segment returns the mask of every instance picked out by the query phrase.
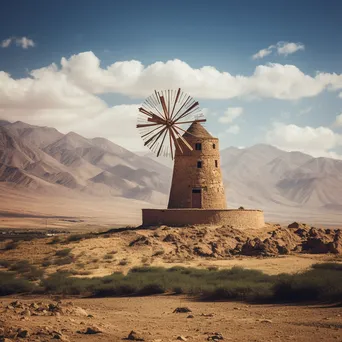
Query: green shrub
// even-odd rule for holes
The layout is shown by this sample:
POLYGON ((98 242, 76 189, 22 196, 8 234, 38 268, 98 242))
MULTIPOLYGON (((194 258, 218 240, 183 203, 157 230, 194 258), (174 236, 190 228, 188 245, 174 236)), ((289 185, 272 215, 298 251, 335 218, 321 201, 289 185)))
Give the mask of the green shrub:
POLYGON ((31 264, 26 260, 21 260, 11 265, 9 269, 10 270, 22 275, 25 278, 32 281, 40 279, 44 274, 44 271, 31 264))
POLYGON ((73 234, 67 237, 66 241, 67 243, 72 242, 78 242, 84 239, 89 239, 94 237, 95 235, 91 233, 87 233, 83 234, 73 234))
POLYGON ((13 241, 11 241, 6 244, 4 249, 7 250, 12 250, 17 248, 19 244, 20 243, 13 241))
POLYGON ((68 256, 57 258, 59 259, 54 260, 54 264, 60 266, 70 264, 74 262, 74 257, 71 255, 66 255, 68 256))
MULTIPOLYGON (((73 277, 72 273, 61 270, 45 278, 40 273, 35 276, 41 278, 40 288, 49 293, 73 295, 106 296, 127 296, 160 294, 167 292, 179 294, 183 293, 204 300, 232 300, 272 302, 301 302, 305 301, 328 302, 340 302, 342 297, 342 269, 334 264, 320 264, 305 272, 293 274, 268 275, 256 270, 249 270, 238 267, 234 267, 230 269, 214 270, 178 267, 167 269, 160 267, 134 267, 125 275, 117 272, 105 277, 79 278, 73 277)), ((24 261, 11 265, 11 269, 15 270, 26 278, 32 271, 32 265, 24 261)), ((10 271, 5 284, 11 283, 22 284, 29 286, 26 280, 16 278, 10 271)), ((6 293, 10 290, 7 284, 0 293, 6 293)), ((83 271, 73 271, 73 274, 79 275, 83 271)), ((18 285, 15 289, 23 289, 18 285)))
POLYGON ((105 255, 104 255, 103 259, 108 260, 113 259, 114 256, 111 254, 107 254, 105 255))
POLYGON ((9 269, 18 273, 23 273, 28 272, 31 268, 31 264, 26 260, 21 260, 11 265, 9 269))
POLYGON ((55 255, 58 256, 63 257, 67 256, 71 253, 72 249, 70 248, 66 248, 61 250, 56 251, 55 255))
POLYGON ((54 264, 52 260, 49 258, 47 258, 43 260, 42 265, 43 267, 47 267, 52 265, 54 264))
POLYGON ((335 263, 329 262, 331 263, 321 263, 313 264, 312 267, 314 269, 334 270, 337 270, 342 271, 342 263, 335 263))
POLYGON ((0 266, 5 268, 9 268, 13 262, 14 261, 6 260, 0 260, 0 266))
POLYGON ((130 263, 129 262, 127 259, 122 259, 119 263, 120 266, 124 266, 130 263))
POLYGON ((25 279, 18 278, 17 279, 15 274, 11 272, 0 272, 0 296, 2 296, 21 293, 27 293, 31 292, 35 289, 35 285, 29 281, 25 279))
POLYGON ((52 238, 52 240, 47 243, 50 244, 56 244, 61 243, 62 239, 61 241, 60 237, 56 236, 52 238))

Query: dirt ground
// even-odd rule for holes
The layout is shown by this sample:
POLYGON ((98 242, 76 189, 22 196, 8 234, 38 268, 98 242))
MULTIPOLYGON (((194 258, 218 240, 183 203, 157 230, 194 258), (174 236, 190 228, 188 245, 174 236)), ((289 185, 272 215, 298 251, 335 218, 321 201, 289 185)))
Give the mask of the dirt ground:
MULTIPOLYGON (((28 330, 30 337, 19 341, 54 341, 51 336, 42 339, 35 333, 42 330, 59 332, 63 341, 104 341, 108 342, 121 341, 128 337, 132 329, 146 341, 163 342, 181 340, 182 336, 184 341, 208 341, 209 336, 222 335, 224 341, 249 342, 280 341, 322 342, 337 341, 342 341, 342 307, 309 306, 267 305, 254 305, 237 302, 199 302, 179 296, 153 296, 151 297, 88 299, 63 299, 62 303, 72 301, 73 305, 84 309, 89 316, 72 315, 48 316, 33 316, 22 318, 21 314, 16 314, 9 310, 3 309, 15 298, 3 298, 1 302, 0 322, 28 330), (102 332, 95 335, 82 334, 76 332, 85 330, 89 327, 95 327, 102 332), (172 313, 178 307, 188 307, 193 312, 187 313, 172 313)), ((19 299, 24 303, 44 301, 48 302, 49 298, 19 299)))

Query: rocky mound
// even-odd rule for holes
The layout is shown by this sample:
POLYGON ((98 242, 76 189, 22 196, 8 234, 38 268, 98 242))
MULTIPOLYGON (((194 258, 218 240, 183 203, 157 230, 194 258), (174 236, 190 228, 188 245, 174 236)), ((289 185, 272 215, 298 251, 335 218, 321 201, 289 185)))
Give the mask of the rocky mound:
POLYGON ((269 231, 263 239, 261 236, 252 236, 245 232, 229 226, 215 227, 193 227, 179 228, 161 227, 153 231, 139 231, 135 232, 129 241, 128 246, 132 248, 151 248, 156 251, 154 255, 163 255, 163 258, 173 258, 192 259, 193 257, 216 258, 224 258, 236 255, 257 256, 273 256, 294 253, 305 253, 318 254, 329 253, 338 254, 342 253, 342 231, 338 229, 326 229, 311 227, 305 224, 300 224, 295 222, 287 227, 281 227, 277 225, 274 230, 269 231))
MULTIPOLYGON (((58 322, 60 320, 60 316, 67 316, 91 318, 94 316, 88 314, 82 307, 74 306, 73 302, 68 302, 62 303, 61 301, 55 302, 25 302, 15 301, 2 308, 1 313, 5 315, 7 321, 27 321, 34 316, 55 316, 58 322)), ((0 328, 0 340, 9 342, 12 341, 26 341, 27 339, 37 341, 45 341, 57 339, 63 341, 69 341, 68 337, 65 333, 65 331, 57 330, 49 326, 29 328, 17 327, 10 324, 3 324, 0 328)), ((86 328, 83 333, 81 330, 79 333, 91 334, 101 332, 97 327, 92 326, 86 328)))

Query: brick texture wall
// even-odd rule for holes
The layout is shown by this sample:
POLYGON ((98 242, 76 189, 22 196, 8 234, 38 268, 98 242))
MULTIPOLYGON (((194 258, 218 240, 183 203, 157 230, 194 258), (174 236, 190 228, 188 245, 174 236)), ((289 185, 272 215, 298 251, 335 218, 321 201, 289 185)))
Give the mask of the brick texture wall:
POLYGON ((201 209, 142 209, 143 221, 143 225, 148 226, 155 226, 164 225, 173 226, 196 225, 200 225, 204 224, 211 225, 230 225, 239 229, 259 229, 265 226, 263 210, 241 210, 235 209, 217 210, 209 209, 205 210, 201 209))
POLYGON ((183 146, 183 153, 178 149, 176 149, 172 182, 170 193, 168 208, 193 208, 193 197, 192 190, 195 188, 200 188, 202 197, 201 202, 201 208, 206 209, 225 209, 227 206, 220 165, 219 139, 211 137, 208 133, 208 137, 203 137, 187 136, 186 139, 193 148, 193 152, 183 146), (196 143, 201 144, 202 150, 195 149, 196 143), (201 162, 202 166, 201 168, 196 167, 198 162, 201 162))

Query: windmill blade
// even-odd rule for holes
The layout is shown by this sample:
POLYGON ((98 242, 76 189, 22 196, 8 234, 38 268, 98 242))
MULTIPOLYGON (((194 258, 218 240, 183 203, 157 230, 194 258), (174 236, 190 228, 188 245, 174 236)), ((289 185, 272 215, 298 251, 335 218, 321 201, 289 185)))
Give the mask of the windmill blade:
POLYGON ((143 138, 148 135, 152 133, 158 129, 162 127, 163 126, 159 124, 158 123, 159 127, 155 128, 154 129, 149 131, 146 133, 140 136, 143 138))
POLYGON ((181 107, 179 109, 175 115, 175 117, 173 121, 173 123, 176 119, 179 113, 183 108, 184 107, 186 108, 187 103, 188 105, 189 99, 191 102, 190 97, 189 95, 188 97, 181 107))
POLYGON ((148 127, 158 125, 160 125, 160 123, 155 123, 151 124, 137 124, 136 127, 139 128, 148 127))
POLYGON ((196 102, 194 103, 182 114, 177 118, 174 121, 175 123, 182 118, 188 115, 189 112, 193 109, 199 105, 199 104, 200 103, 196 102))
POLYGON ((193 151, 193 149, 190 144, 186 141, 186 139, 182 137, 182 135, 178 132, 176 127, 174 126, 172 126, 173 129, 181 140, 186 146, 190 151, 193 151))
MULTIPOLYGON (((145 146, 149 144, 149 143, 155 139, 155 141, 159 139, 159 138, 166 128, 167 127, 163 127, 161 131, 158 132, 147 140, 144 144, 145 146)), ((151 146, 152 147, 154 144, 151 146)))
POLYGON ((171 129, 169 126, 168 130, 169 136, 170 150, 171 154, 171 158, 173 161, 173 143, 171 133, 171 129))
POLYGON ((138 129, 145 145, 152 151, 156 153, 157 157, 168 155, 173 159, 176 153, 183 153, 185 148, 191 151, 193 149, 186 139, 182 136, 183 132, 191 134, 179 126, 183 125, 207 121, 201 115, 198 103, 189 95, 181 91, 181 87, 176 90, 163 90, 159 91, 155 90, 153 94, 146 98, 139 110, 138 122, 136 126, 138 129))
MULTIPOLYGON (((155 139, 150 147, 152 150, 154 146, 158 141, 163 132, 167 129, 166 125, 160 133, 159 136, 155 139)), ((158 144, 156 146, 158 149, 158 144)))
POLYGON ((168 120, 168 111, 166 105, 164 96, 161 96, 160 99, 163 109, 165 117, 165 120, 168 120))
POLYGON ((173 116, 176 105, 178 101, 181 90, 181 88, 179 88, 176 95, 176 99, 175 99, 171 115, 170 119, 173 120, 173 116))
POLYGON ((177 144, 177 146, 182 154, 183 154, 183 150, 180 144, 179 143, 178 139, 177 139, 173 130, 173 129, 172 125, 170 128, 170 132, 175 145, 176 146, 177 144))
POLYGON ((185 124, 197 122, 206 122, 206 119, 198 119, 196 120, 186 121, 180 122, 176 122, 174 123, 178 125, 181 124, 185 124))
POLYGON ((167 133, 168 130, 166 128, 164 135, 160 146, 157 154, 157 157, 159 157, 160 153, 164 143, 167 133))

